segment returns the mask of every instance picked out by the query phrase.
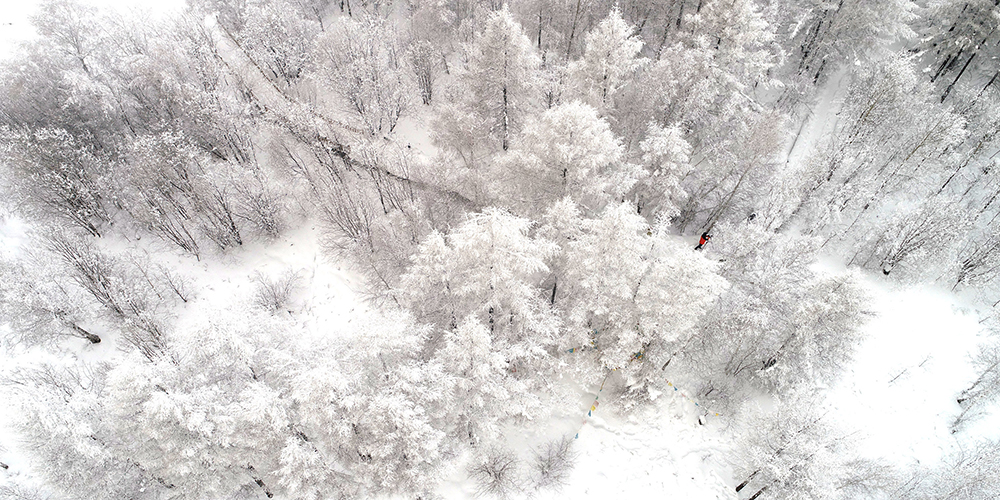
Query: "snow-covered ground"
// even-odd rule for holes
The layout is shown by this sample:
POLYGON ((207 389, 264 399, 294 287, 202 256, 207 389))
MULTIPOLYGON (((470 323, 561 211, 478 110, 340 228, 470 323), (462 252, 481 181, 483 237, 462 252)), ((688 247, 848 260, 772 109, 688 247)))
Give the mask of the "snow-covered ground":
POLYGON ((954 436, 949 427, 960 410, 955 398, 978 376, 971 362, 978 345, 986 339, 987 334, 980 323, 981 313, 952 294, 932 287, 888 285, 873 277, 866 281, 873 294, 871 308, 878 315, 866 326, 867 340, 859 347, 853 364, 845 370, 844 376, 831 392, 830 397, 839 419, 849 426, 864 431, 864 452, 872 456, 882 456, 905 466, 914 460, 926 463, 938 460, 961 444, 977 437, 1000 438, 997 418, 986 417, 954 436))

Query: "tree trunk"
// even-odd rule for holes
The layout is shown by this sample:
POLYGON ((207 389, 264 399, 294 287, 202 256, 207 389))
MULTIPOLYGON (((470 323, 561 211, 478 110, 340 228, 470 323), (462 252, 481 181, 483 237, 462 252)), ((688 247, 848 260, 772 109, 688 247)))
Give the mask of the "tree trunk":
POLYGON ((509 145, 509 124, 508 101, 508 91, 507 86, 504 86, 503 91, 502 120, 502 149, 507 152, 509 145))
POLYGON ((247 469, 249 472, 252 479, 254 480, 255 484, 261 488, 265 494, 267 498, 273 498, 273 494, 266 485, 262 479, 256 472, 253 466, 248 464, 247 469))
POLYGON ((944 102, 945 100, 964 73, 975 57, 978 52, 973 52, 973 53, 962 68, 954 80, 946 89, 941 98, 941 102, 944 102))
POLYGON ((537 41, 537 48, 541 53, 542 45, 542 35, 543 27, 542 20, 543 22, 542 10, 540 6, 538 13, 538 18, 537 41))
POLYGON ((749 482, 760 472, 760 468, 752 473, 740 484, 734 489, 738 493, 749 484, 749 482))
POLYGON ((69 326, 73 329, 77 336, 84 338, 89 341, 93 344, 97 344, 101 342, 101 338, 97 335, 93 334, 77 325, 74 323, 69 326))
POLYGON ((568 63, 571 53, 572 44, 574 40, 577 27, 582 0, 577 0, 573 21, 571 27, 571 31, 569 35, 568 40, 565 59, 568 63))
POLYGON ((747 499, 750 500, 755 500, 767 489, 766 485, 759 490, 747 499))

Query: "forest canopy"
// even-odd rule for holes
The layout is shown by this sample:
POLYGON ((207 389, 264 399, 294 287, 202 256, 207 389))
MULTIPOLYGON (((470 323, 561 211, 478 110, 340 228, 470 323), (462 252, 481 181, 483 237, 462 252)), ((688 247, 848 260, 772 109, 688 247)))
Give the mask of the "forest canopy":
POLYGON ((851 430, 823 409, 823 393, 851 363, 872 313, 864 279, 945 287, 989 310, 1000 304, 1000 30, 1000 7, 992 0, 517 0, 192 0, 175 18, 144 22, 97 9, 80 0, 43 0, 31 21, 38 35, 0 64, 0 223, 24 226, 21 244, 0 245, 0 386, 19 416, 0 435, 24 451, 23 474, 0 481, 0 497, 22 499, 435 498, 442 480, 459 468, 485 497, 522 498, 563 485, 574 463, 573 434, 536 446, 526 459, 507 445, 517 430, 577 410, 579 391, 599 386, 602 410, 630 416, 666 403, 657 397, 681 383, 700 405, 697 419, 727 439, 722 479, 735 499, 993 498, 1000 478, 1000 444, 966 435, 969 424, 990 411, 1000 393, 1000 345, 990 336, 970 362, 979 378, 955 398, 961 411, 946 424, 964 446, 961 454, 903 469, 859 452, 851 430), (313 235, 325 267, 274 269, 255 265, 259 256, 288 252, 304 232, 313 235), (330 289, 339 272, 361 277, 356 308, 330 289))

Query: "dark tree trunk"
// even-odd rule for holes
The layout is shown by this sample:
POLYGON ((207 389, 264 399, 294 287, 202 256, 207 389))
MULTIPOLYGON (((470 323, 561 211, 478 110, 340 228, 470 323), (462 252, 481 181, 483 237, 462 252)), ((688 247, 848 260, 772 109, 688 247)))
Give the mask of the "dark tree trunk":
POLYGON ((750 497, 749 496, 748 500, 756 500, 767 488, 767 486, 764 486, 750 497))
POLYGON ((954 80, 946 89, 941 98, 941 102, 945 102, 944 101, 953 89, 965 72, 975 57, 978 52, 974 52, 967 61, 958 74, 954 80))
POLYGON ((565 60, 568 62, 571 54, 571 50, 572 46, 574 40, 577 27, 582 0, 577 0, 575 11, 571 28, 570 34, 568 38, 565 60))
POLYGON ((502 148, 504 151, 508 150, 509 144, 509 136, 508 93, 507 87, 504 85, 503 92, 503 112, 502 135, 502 148))
POLYGON ((70 325, 74 331, 76 335, 81 337, 89 341, 93 344, 97 344, 101 342, 101 338, 97 335, 93 334, 86 330, 75 324, 70 325))
POLYGON ((757 470, 752 473, 740 484, 734 489, 737 493, 739 492, 748 485, 751 480, 761 471, 757 470))

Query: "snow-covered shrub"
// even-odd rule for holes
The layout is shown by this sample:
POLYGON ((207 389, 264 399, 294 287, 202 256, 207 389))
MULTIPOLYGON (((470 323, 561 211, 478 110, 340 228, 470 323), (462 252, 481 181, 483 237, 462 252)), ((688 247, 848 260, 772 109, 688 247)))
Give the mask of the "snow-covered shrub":
POLYGON ((258 272, 253 275, 252 280, 255 284, 254 297, 254 304, 262 309, 274 313, 286 308, 289 304, 293 293, 298 286, 301 278, 296 272, 289 270, 276 277, 266 276, 258 272))
POLYGON ((482 453, 469 468, 469 474, 476 483, 477 487, 477 496, 501 499, 514 498, 523 491, 523 480, 521 476, 521 465, 519 460, 513 452, 499 448, 490 448, 482 453))
POLYGON ((533 450, 532 471, 532 479, 536 489, 548 488, 557 489, 567 484, 569 475, 573 468, 576 455, 572 448, 573 440, 567 436, 547 442, 544 446, 539 449, 533 450))

